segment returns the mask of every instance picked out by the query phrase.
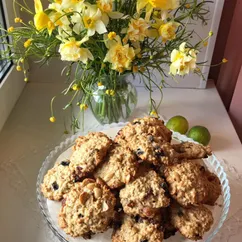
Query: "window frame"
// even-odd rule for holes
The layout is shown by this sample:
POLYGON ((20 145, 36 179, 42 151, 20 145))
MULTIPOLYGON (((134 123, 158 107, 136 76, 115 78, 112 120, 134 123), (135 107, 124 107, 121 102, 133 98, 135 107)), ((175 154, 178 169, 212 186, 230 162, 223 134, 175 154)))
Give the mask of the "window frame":
MULTIPOLYGON (((26 82, 24 82, 24 76, 22 72, 17 72, 14 65, 12 64, 8 71, 5 75, 0 84, 0 132, 3 127, 6 121, 15 105, 23 90, 25 86, 26 82)), ((12 0, 0 0, 4 11, 5 22, 6 24, 6 28, 9 28, 10 26, 14 26, 14 19, 15 17, 13 9, 12 0)), ((20 16, 18 11, 16 15, 20 16)), ((11 39, 8 40, 11 41, 11 39)))
MULTIPOLYGON (((0 71, 0 84, 4 79, 5 77, 8 73, 13 65, 13 62, 11 61, 6 61, 8 62, 3 65, 3 70, 1 70, 0 71), (2 71, 4 72, 2 73, 1 73, 2 71)), ((7 25, 6 16, 3 4, 3 1, 1 0, 0 3, 0 19, 2 23, 3 28, 7 29, 7 25)), ((10 42, 9 37, 6 37, 6 41, 9 43, 10 42)), ((1 63, 0 66, 1 68, 1 63)), ((4 47, 3 48, 4 50, 4 47)))

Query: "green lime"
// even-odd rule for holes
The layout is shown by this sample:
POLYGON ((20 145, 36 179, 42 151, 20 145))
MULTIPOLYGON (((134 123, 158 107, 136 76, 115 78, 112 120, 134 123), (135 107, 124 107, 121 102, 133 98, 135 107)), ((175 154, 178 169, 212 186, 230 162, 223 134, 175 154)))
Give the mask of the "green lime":
POLYGON ((187 119, 185 117, 181 116, 177 115, 179 116, 175 116, 171 118, 170 118, 166 124, 166 127, 176 132, 178 132, 182 134, 184 134, 188 131, 189 125, 187 119))
POLYGON ((191 138, 196 141, 204 145, 208 145, 210 141, 211 137, 209 130, 206 127, 202 126, 196 126, 192 127, 189 131, 187 135, 190 139, 191 138))

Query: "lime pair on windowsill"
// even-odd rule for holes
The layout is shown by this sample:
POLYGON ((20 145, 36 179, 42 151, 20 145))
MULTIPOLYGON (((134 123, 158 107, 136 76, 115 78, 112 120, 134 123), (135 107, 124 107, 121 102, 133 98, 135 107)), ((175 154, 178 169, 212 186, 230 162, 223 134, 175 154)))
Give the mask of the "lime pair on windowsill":
POLYGON ((188 132, 189 126, 189 124, 186 118, 178 115, 171 118, 170 118, 166 124, 166 127, 173 131, 178 132, 182 134, 187 134, 188 137, 193 139, 193 140, 198 142, 204 145, 208 145, 210 141, 211 137, 209 130, 206 127, 202 126, 196 126, 192 127, 188 132))

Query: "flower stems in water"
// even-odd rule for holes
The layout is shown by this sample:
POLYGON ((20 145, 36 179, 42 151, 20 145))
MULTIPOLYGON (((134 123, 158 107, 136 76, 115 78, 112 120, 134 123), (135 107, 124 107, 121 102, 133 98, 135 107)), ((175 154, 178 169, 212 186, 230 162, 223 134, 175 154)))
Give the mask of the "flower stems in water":
POLYGON ((93 113, 96 118, 99 122, 103 124, 107 123, 118 122, 127 119, 131 114, 137 103, 137 96, 136 91, 134 88, 130 91, 127 85, 127 89, 117 90, 119 89, 116 90, 114 95, 108 95, 103 92, 99 95, 94 96, 90 102, 90 105, 93 113))

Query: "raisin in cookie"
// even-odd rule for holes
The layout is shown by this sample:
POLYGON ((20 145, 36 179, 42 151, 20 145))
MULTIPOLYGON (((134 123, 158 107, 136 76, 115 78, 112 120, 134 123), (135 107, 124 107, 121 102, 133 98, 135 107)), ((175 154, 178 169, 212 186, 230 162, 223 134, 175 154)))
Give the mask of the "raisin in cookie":
POLYGON ((189 239, 194 240, 198 240, 202 239, 205 232, 209 231, 213 223, 213 219, 212 212, 204 206, 203 205, 195 206, 188 208, 184 208, 174 205, 176 206, 171 206, 172 213, 171 217, 171 221, 174 226, 179 230, 182 235, 189 239))
POLYGON ((177 202, 183 206, 195 205, 202 203, 208 194, 208 190, 206 184, 206 179, 204 179, 204 167, 191 161, 185 161, 181 164, 177 164, 164 168, 164 175, 169 186, 169 190, 170 194, 177 202))
POLYGON ((106 231, 109 227, 110 223, 114 216, 114 209, 116 201, 114 196, 111 192, 106 186, 99 182, 92 179, 86 179, 80 183, 76 183, 72 188, 69 193, 65 195, 62 203, 62 207, 59 216, 59 224, 62 229, 68 234, 74 237, 80 236, 87 237, 88 235, 106 231))
POLYGON ((159 225, 160 224, 154 224, 145 219, 143 219, 137 222, 135 219, 130 217, 126 215, 121 226, 118 230, 114 231, 112 238, 112 242, 162 242, 163 240, 163 233, 159 225))
POLYGON ((80 136, 76 141, 76 143, 74 147, 74 151, 70 159, 71 162, 70 167, 72 169, 75 176, 80 178, 85 176, 89 173, 94 171, 94 170, 100 162, 102 162, 108 150, 112 143, 112 140, 110 139, 104 134, 100 132, 95 132, 97 133, 91 132, 93 133, 90 133, 86 136, 80 136))
POLYGON ((138 164, 137 159, 135 155, 129 148, 122 146, 118 144, 114 144, 108 152, 107 156, 104 163, 102 163, 95 173, 94 177, 99 177, 104 181, 105 181, 108 186, 113 189, 123 186, 125 184, 129 183, 131 179, 135 176, 136 173, 138 168, 138 164))
POLYGON ((169 206, 170 200, 166 195, 165 186, 165 182, 156 172, 151 170, 143 176, 139 177, 135 180, 126 185, 120 192, 120 199, 123 209, 126 214, 133 215, 139 215, 142 217, 147 217, 151 218, 154 217, 161 207, 165 207, 169 206))
POLYGON ((69 166, 70 165, 70 161, 63 161, 55 164, 53 168, 49 170, 45 176, 42 184, 41 185, 41 190, 44 196, 49 199, 54 200, 60 200, 62 199, 64 194, 68 192, 73 185, 74 183, 74 179, 72 175, 72 171, 69 166))

